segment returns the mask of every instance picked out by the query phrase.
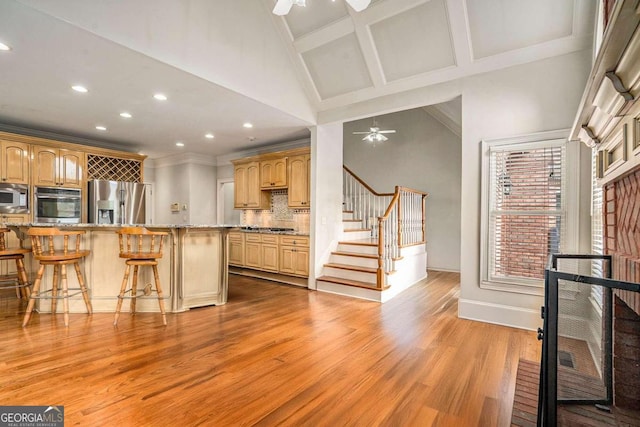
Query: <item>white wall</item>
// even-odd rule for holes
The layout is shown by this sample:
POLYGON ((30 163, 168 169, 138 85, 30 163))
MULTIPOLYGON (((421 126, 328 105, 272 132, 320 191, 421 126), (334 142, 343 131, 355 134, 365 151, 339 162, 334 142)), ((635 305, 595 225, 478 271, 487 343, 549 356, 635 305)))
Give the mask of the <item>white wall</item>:
POLYGON ((380 129, 395 129, 397 133, 388 135, 389 141, 374 145, 362 141, 362 135, 353 135, 351 132, 367 130, 372 124, 372 119, 367 119, 344 123, 344 164, 379 193, 392 193, 396 185, 408 187, 429 193, 426 203, 426 228, 428 268, 444 270, 460 271, 460 231, 461 139, 421 108, 417 108, 378 117, 377 121, 380 129))
POLYGON ((323 266, 328 260, 331 251, 335 249, 336 244, 342 233, 342 173, 343 159, 342 155, 343 137, 343 123, 333 123, 311 128, 311 154, 312 158, 311 173, 311 182, 310 257, 311 261, 309 287, 315 289, 315 278, 321 275, 323 266))
POLYGON ((154 160, 154 196, 155 224, 216 224, 216 204, 217 184, 216 169, 214 161, 200 156, 186 154, 178 157, 174 156, 154 160), (172 203, 180 204, 180 212, 171 212, 170 207, 172 203), (182 206, 186 205, 187 209, 183 211, 182 206))
MULTIPOLYGON (((580 101, 590 67, 590 50, 576 53, 498 71, 465 79, 463 88, 462 189, 461 254, 463 262, 461 266, 461 290, 459 308, 459 316, 533 329, 541 324, 539 312, 543 297, 479 289, 480 225, 478 211, 480 204, 479 182, 481 173, 479 144, 481 140, 525 134, 571 127, 580 101)), ((583 181, 582 185, 591 185, 583 181)))
MULTIPOLYGON (((533 329, 541 325, 539 313, 542 297, 480 288, 480 188, 481 140, 513 136, 544 131, 571 128, 591 65, 591 50, 586 50, 462 79, 458 81, 428 87, 371 101, 354 104, 349 110, 336 111, 321 116, 322 120, 337 120, 336 114, 340 113, 344 121, 447 101, 462 94, 461 221, 461 260, 460 269, 461 275, 459 313, 461 317, 524 328, 533 329)), ((583 180, 579 183, 583 186, 590 186, 590 181, 583 180)), ((568 190, 586 194, 581 188, 568 190)), ((579 225, 578 229, 584 234, 587 228, 579 225)), ((580 240, 584 241, 589 237, 583 235, 580 240)), ((334 153, 325 153, 330 157, 334 153)), ((341 192, 340 188, 333 191, 341 192)))

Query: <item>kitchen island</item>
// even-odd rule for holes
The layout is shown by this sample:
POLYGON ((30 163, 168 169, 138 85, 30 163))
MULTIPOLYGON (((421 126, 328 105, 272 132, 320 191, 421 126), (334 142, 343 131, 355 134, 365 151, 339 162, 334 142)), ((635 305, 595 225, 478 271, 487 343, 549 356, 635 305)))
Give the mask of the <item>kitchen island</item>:
MULTIPOLYGON (((165 298, 165 307, 168 312, 182 312, 194 307, 225 304, 227 300, 228 286, 228 231, 236 226, 218 225, 150 225, 144 227, 154 231, 164 231, 168 233, 163 252, 163 258, 159 259, 158 271, 165 298)), ((87 234, 83 238, 83 247, 92 252, 81 264, 90 295, 94 312, 114 312, 125 268, 124 260, 119 257, 118 225, 94 224, 44 224, 18 223, 5 225, 17 233, 20 238, 24 240, 25 247, 30 247, 30 242, 26 233, 29 227, 39 227, 52 226, 62 229, 69 228, 85 230, 87 234)), ((136 312, 159 312, 156 295, 151 296, 138 298, 136 312)), ((29 253, 25 258, 25 264, 29 274, 30 283, 33 283, 39 264, 29 253)), ((70 298, 69 311, 78 313, 87 312, 81 295, 70 298)), ((140 272, 139 289, 148 283, 153 283, 153 274, 151 268, 142 268, 140 272)), ((47 268, 42 283, 42 290, 50 289, 52 281, 52 270, 47 268)), ((50 312, 50 300, 42 300, 37 309, 41 312, 50 312)), ((69 287, 78 287, 76 274, 68 274, 69 287)), ((129 309, 125 300, 123 313, 129 309)))

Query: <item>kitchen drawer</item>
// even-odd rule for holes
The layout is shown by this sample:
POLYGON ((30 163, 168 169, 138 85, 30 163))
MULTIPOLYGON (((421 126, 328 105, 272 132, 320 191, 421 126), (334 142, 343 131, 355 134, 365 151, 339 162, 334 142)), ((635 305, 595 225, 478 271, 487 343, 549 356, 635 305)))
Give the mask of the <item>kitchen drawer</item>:
POLYGON ((309 246, 309 237, 307 236, 280 235, 280 244, 290 246, 309 246))
POLYGON ((245 233, 245 241, 248 242, 261 242, 261 235, 257 233, 245 233))
POLYGON ((244 233, 240 232, 229 232, 229 240, 232 241, 240 242, 244 240, 244 233))
POLYGON ((261 242, 263 243, 274 244, 278 244, 278 235, 268 234, 261 234, 261 242))

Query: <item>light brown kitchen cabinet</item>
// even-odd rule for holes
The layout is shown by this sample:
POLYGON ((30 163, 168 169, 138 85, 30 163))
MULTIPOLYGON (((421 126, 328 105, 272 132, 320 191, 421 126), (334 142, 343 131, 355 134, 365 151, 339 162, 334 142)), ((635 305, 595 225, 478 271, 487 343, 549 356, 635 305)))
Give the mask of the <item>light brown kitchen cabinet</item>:
POLYGON ((261 269, 271 271, 278 271, 278 235, 273 235, 261 234, 261 269))
POLYGON ((290 236, 280 235, 280 243, 279 272, 294 275, 308 277, 309 273, 309 241, 308 237, 296 236, 290 236))
POLYGON ((260 161, 260 171, 261 189, 268 189, 287 188, 287 158, 277 158, 279 159, 266 160, 260 161))
POLYGON ((288 162, 288 206, 294 208, 310 208, 310 191, 309 187, 310 183, 310 155, 306 154, 305 155, 301 155, 289 157, 288 162))
POLYGON ((84 153, 80 151, 76 151, 65 149, 33 145, 33 185, 38 186, 51 186, 49 187, 61 186, 75 188, 83 188, 84 153))
POLYGON ((237 209, 264 209, 269 208, 270 202, 269 193, 262 192, 260 186, 260 164, 256 161, 251 162, 236 164, 234 168, 234 207, 237 209))
POLYGON ((3 140, 0 143, 0 178, 2 182, 20 184, 29 184, 30 172, 30 168, 29 145, 25 143, 3 140))
POLYGON ((244 265, 244 233, 240 232, 229 232, 229 265, 242 266, 244 265))
POLYGON ((256 233, 257 234, 246 234, 245 239, 244 266, 248 267, 257 268, 261 268, 262 263, 261 252, 261 244, 260 235, 256 233))

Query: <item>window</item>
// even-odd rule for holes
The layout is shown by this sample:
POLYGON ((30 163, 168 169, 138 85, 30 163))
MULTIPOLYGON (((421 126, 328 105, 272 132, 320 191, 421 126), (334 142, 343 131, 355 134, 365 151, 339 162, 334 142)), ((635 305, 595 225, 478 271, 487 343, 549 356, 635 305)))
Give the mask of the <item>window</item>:
POLYGON ((567 184, 567 141, 563 138, 547 138, 558 133, 547 133, 503 140, 483 141, 483 198, 481 287, 542 295, 544 280, 544 271, 551 253, 567 252, 567 223, 568 213, 566 192, 567 184))
MULTIPOLYGON (((596 173, 597 163, 597 150, 593 150, 592 157, 592 192, 591 215, 591 249, 593 254, 601 255, 604 253, 603 242, 603 190, 597 183, 596 173)), ((594 303, 601 309, 603 296, 601 286, 591 286, 591 297, 594 303)), ((591 274, 596 277, 603 277, 603 262, 599 260, 592 262, 591 274)))

